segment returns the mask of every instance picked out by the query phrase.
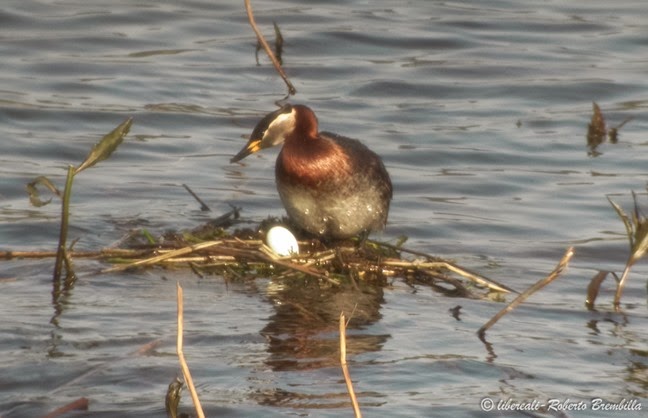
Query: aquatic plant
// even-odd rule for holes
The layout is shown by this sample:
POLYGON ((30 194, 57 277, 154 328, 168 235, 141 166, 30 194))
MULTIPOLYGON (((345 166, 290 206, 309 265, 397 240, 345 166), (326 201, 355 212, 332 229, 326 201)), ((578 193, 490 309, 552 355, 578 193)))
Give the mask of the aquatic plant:
POLYGON ((609 274, 613 275, 617 281, 617 287, 614 299, 614 309, 620 311, 620 303, 624 287, 630 272, 631 267, 638 261, 645 256, 648 251, 648 220, 641 212, 638 205, 636 193, 632 192, 634 207, 633 213, 629 217, 622 208, 608 197, 608 200, 623 223, 625 227, 626 234, 629 244, 629 255, 620 279, 614 272, 606 271, 599 271, 590 281, 588 286, 585 304, 589 310, 593 310, 599 293, 600 287, 609 274))
POLYGON ((609 201, 624 224, 629 243, 630 251, 624 270, 618 283, 614 299, 615 310, 619 310, 620 301, 631 267, 638 261, 645 256, 648 251, 648 220, 640 211, 637 201, 637 195, 632 191, 634 206, 631 218, 626 214, 621 207, 614 202, 608 197, 609 201))
POLYGON ((595 157, 601 155, 601 153, 597 151, 597 147, 603 143, 608 139, 610 143, 615 144, 618 142, 619 130, 628 122, 634 118, 629 116, 618 125, 608 129, 602 112, 599 106, 596 102, 593 102, 593 114, 590 122, 588 125, 588 130, 586 136, 588 148, 589 148, 588 155, 595 157))
MULTIPOLYGON (((61 276, 64 264, 66 271, 66 282, 73 282, 75 278, 71 263, 67 246, 67 241, 69 222, 69 212, 73 181, 75 176, 84 170, 89 168, 106 159, 113 153, 122 142, 125 136, 129 131, 132 124, 132 118, 128 118, 114 129, 103 137, 97 144, 95 144, 83 162, 77 167, 70 165, 68 167, 65 187, 62 196, 62 207, 59 239, 53 276, 54 283, 60 282, 61 276)), ((51 181, 46 176, 40 176, 27 185, 27 190, 31 203, 37 206, 43 206, 51 202, 51 198, 45 202, 40 199, 36 185, 40 183, 61 198, 61 194, 51 181)))

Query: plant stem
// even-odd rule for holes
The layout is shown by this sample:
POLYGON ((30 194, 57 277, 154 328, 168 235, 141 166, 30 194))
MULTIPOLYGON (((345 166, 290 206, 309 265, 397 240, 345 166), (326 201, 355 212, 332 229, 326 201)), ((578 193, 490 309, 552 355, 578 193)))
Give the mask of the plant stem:
POLYGON ((69 221, 69 208, 74 176, 75 167, 69 164, 62 205, 61 223, 60 228, 59 241, 53 277, 53 281, 59 281, 61 276, 64 259, 67 237, 69 221))
POLYGON ((622 275, 617 285, 617 288, 614 299, 614 307, 616 311, 620 311, 620 301, 625 283, 629 274, 632 265, 634 261, 632 255, 629 258, 622 275))
POLYGON ((270 48, 267 42, 258 28, 255 21, 250 2, 250 0, 245 0, 245 8, 248 16, 249 22, 251 26, 263 48, 272 62, 276 70, 283 80, 287 86, 289 95, 296 95, 296 90, 288 78, 281 65, 270 48))
POLYGON ((343 311, 341 313, 339 318, 340 346, 340 362, 348 392, 353 408, 355 418, 362 418, 362 416, 357 399, 355 394, 346 359, 346 319, 343 311))
POLYGON ((177 284, 177 338, 176 343, 177 353, 185 381, 189 389, 194 405, 196 412, 197 418, 205 418, 201 403, 195 388, 195 386, 191 376, 190 370, 186 361, 183 350, 183 290, 178 281, 177 284))

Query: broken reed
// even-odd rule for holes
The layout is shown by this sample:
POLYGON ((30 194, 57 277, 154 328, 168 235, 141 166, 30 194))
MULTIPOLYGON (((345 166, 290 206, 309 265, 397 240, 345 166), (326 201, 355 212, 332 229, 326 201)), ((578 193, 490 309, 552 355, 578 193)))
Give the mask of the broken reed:
POLYGON ((569 247, 556 267, 549 275, 537 282, 519 295, 504 308, 495 315, 484 325, 476 332, 482 341, 484 340, 485 332, 493 326, 497 321, 517 307, 533 294, 546 286, 558 278, 567 267, 569 262, 574 255, 574 251, 573 247, 569 247))
MULTIPOLYGON (((258 41, 261 45, 272 62, 277 72, 283 80, 287 87, 288 91, 288 96, 295 95, 297 91, 288 78, 281 65, 280 61, 271 49, 257 25, 255 20, 250 2, 250 0, 245 0, 245 7, 250 25, 255 33, 258 41)), ((283 44, 283 38, 280 33, 276 24, 274 25, 277 42, 277 51, 280 52, 283 44)))
POLYGON ((177 292, 177 332, 176 351, 183 374, 184 379, 188 387, 196 412, 197 418, 204 418, 205 416, 191 374, 190 370, 185 358, 184 353, 183 338, 184 320, 183 297, 183 290, 178 281, 176 284, 177 292))
POLYGON ((346 331, 347 321, 344 312, 341 312, 339 319, 340 363, 347 389, 354 412, 355 418, 362 418, 361 412, 353 386, 352 380, 350 375, 346 358, 346 331))

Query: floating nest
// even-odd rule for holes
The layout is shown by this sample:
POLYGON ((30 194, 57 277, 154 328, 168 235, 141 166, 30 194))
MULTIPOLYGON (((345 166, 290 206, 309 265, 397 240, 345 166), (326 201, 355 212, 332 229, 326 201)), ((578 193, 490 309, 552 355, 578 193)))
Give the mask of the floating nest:
POLYGON ((200 277, 216 273, 228 278, 244 280, 260 277, 285 278, 302 278, 308 276, 318 279, 321 286, 338 286, 346 283, 361 281, 381 286, 387 285, 392 279, 399 278, 409 283, 425 284, 447 295, 460 297, 481 298, 491 292, 515 292, 506 286, 468 270, 448 260, 404 248, 401 243, 393 244, 358 238, 341 241, 326 242, 316 238, 302 236, 298 239, 300 252, 286 257, 277 256, 264 242, 265 231, 275 224, 286 224, 287 220, 267 219, 254 228, 236 228, 244 222, 239 219, 239 209, 235 208, 226 214, 192 230, 179 232, 167 232, 158 240, 145 230, 134 231, 119 243, 120 248, 106 249, 96 252, 69 252, 71 258, 88 257, 99 258, 113 265, 100 271, 106 273, 158 266, 166 268, 189 268, 200 277))

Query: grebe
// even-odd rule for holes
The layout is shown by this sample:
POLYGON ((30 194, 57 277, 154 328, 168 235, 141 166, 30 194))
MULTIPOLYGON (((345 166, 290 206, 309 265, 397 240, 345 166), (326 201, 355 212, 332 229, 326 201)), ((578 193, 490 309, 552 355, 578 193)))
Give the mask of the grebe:
POLYGON ((306 106, 287 104, 280 109, 265 116, 255 127, 249 142, 230 162, 237 162, 249 155, 262 149, 284 143, 277 159, 275 169, 276 184, 280 197, 289 217, 296 225, 310 234, 329 239, 342 239, 383 229, 386 223, 392 194, 391 180, 380 157, 357 140, 326 132, 319 132, 317 119, 313 111, 306 106))

